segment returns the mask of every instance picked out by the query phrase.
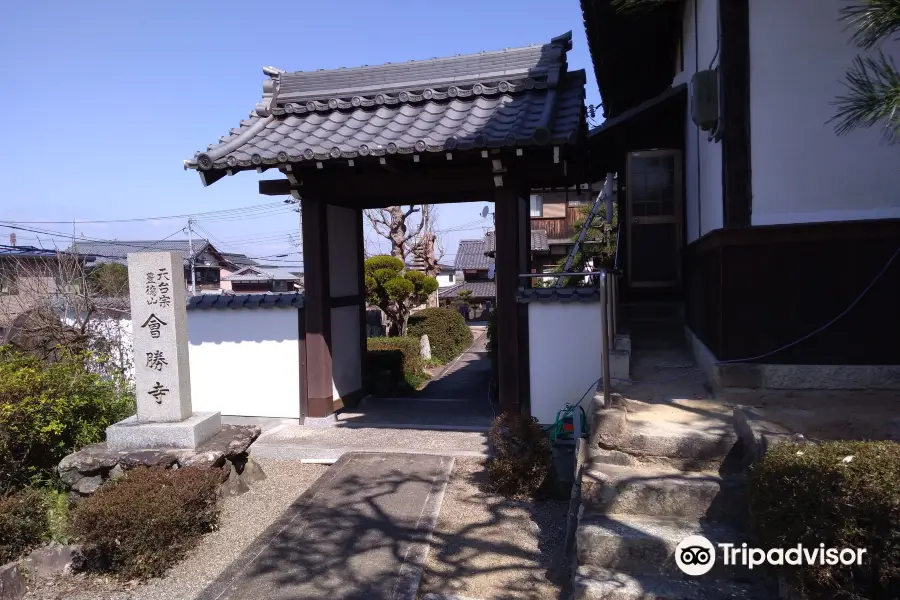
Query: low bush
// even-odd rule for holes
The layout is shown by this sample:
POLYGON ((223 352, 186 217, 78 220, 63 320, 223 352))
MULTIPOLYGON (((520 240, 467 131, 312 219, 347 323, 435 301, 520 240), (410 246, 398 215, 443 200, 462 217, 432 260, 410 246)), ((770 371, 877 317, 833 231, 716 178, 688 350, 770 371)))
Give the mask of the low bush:
POLYGON ((535 419, 518 414, 504 413, 495 419, 489 432, 488 437, 492 452, 487 464, 490 486, 492 490, 508 497, 534 497, 546 483, 552 467, 552 453, 549 439, 535 419))
POLYGON ((420 355, 419 339, 408 337, 389 337, 387 338, 368 338, 367 343, 367 357, 366 370, 371 380, 369 385, 376 385, 384 373, 388 373, 391 389, 381 391, 387 393, 395 393, 400 394, 407 393, 423 384, 428 377, 424 370, 425 364, 420 355))
POLYGON ((473 338, 472 333, 461 314, 452 308, 447 307, 427 308, 410 316, 407 331, 409 336, 417 338, 428 334, 432 355, 445 362, 449 362, 461 354, 472 342, 473 338))
POLYGON ((0 565, 10 562, 41 543, 48 531, 48 505, 46 497, 40 490, 26 488, 14 493, 0 497, 0 565))
POLYGON ((122 392, 121 385, 90 371, 90 355, 64 356, 57 361, 46 363, 35 356, 4 347, 0 349, 0 491, 14 489, 31 484, 43 484, 54 478, 56 466, 61 459, 85 445, 103 441, 106 427, 134 413, 134 400, 131 394, 122 392))
POLYGON ((167 470, 159 468, 138 468, 129 471, 117 482, 105 486, 83 501, 73 512, 71 529, 76 540, 82 544, 83 569, 110 572, 124 578, 146 578, 160 575, 177 562, 197 543, 202 535, 214 530, 218 523, 217 493, 219 484, 219 475, 216 470, 189 468, 167 470))
POLYGON ((821 565, 785 566, 786 574, 795 586, 810 598, 871 599, 900 598, 900 444, 893 442, 829 442, 815 445, 782 444, 772 448, 750 472, 749 489, 752 531, 763 548, 790 548, 801 544, 806 548, 866 548, 862 566, 821 565))

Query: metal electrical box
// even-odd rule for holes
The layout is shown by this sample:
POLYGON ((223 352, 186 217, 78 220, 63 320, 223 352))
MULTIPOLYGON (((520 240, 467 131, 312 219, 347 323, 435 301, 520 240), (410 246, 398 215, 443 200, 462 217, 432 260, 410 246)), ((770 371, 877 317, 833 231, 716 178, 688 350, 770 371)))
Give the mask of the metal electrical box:
POLYGON ((691 114, 693 122, 702 130, 707 131, 715 129, 718 123, 719 117, 718 88, 718 70, 706 70, 695 73, 691 80, 691 114))

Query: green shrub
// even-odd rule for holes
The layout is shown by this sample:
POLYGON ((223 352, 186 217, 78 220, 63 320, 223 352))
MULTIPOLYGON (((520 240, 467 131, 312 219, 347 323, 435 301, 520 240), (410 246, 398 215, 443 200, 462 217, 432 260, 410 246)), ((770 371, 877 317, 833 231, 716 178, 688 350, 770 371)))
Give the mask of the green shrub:
POLYGON ((57 465, 62 458, 85 445, 103 441, 106 427, 134 413, 134 399, 130 393, 123 393, 121 385, 90 371, 91 357, 87 355, 65 356, 56 362, 46 363, 32 355, 18 352, 4 346, 0 351, 0 490, 14 489, 23 485, 44 483, 53 479, 57 465))
POLYGON ((823 565, 786 566, 786 574, 796 586, 811 598, 875 599, 900 597, 900 444, 893 442, 828 442, 814 445, 783 444, 772 448, 751 471, 749 488, 752 530, 762 548, 789 548, 800 544, 808 548, 866 548, 863 566, 823 565))
POLYGON ((454 308, 443 307, 439 308, 428 308, 409 316, 408 335, 417 339, 424 335, 428 335, 432 355, 445 362, 449 362, 461 354, 472 342, 473 336, 463 317, 454 308))
POLYGON ((0 498, 0 564, 4 564, 18 558, 24 553, 40 544, 48 531, 48 507, 45 495, 39 490, 27 488, 0 498))
POLYGON ((419 340, 411 337, 390 337, 386 338, 368 338, 367 343, 367 355, 366 370, 370 378, 370 385, 375 384, 383 373, 388 372, 390 377, 391 390, 380 390, 387 393, 405 394, 422 385, 429 378, 424 370, 424 363, 420 354, 419 340))
POLYGON ((141 467, 127 472, 119 481, 105 486, 83 501, 74 511, 71 530, 82 546, 83 562, 82 569, 110 572, 124 578, 146 578, 160 575, 183 558, 205 533, 215 530, 218 524, 217 494, 220 474, 215 470, 193 468, 169 469, 141 467))
POLYGON ((532 497, 546 484, 552 466, 552 453, 548 437, 534 418, 512 413, 503 413, 494 420, 488 436, 492 452, 487 462, 488 474, 491 489, 508 497, 532 497))

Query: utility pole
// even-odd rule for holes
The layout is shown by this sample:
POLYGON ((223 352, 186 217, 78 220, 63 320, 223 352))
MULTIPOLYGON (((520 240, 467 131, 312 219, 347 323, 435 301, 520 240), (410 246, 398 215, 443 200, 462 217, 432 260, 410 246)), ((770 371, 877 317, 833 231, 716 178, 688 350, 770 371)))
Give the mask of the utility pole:
POLYGON ((194 256, 192 238, 192 228, 194 220, 189 218, 187 228, 188 232, 189 252, 189 258, 191 273, 191 295, 196 296, 196 277, 194 256))

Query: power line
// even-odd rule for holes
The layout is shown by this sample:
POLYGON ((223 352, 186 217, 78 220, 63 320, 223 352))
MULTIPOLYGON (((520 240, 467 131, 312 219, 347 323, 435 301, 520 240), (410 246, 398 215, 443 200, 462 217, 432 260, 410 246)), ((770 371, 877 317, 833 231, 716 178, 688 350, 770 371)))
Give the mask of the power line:
POLYGON ((87 224, 103 224, 116 223, 139 222, 172 219, 182 219, 202 217, 208 219, 214 219, 218 217, 236 217, 240 215, 269 212, 275 208, 279 208, 277 212, 294 211, 282 202, 273 202, 249 206, 187 214, 152 217, 142 217, 106 220, 79 220, 75 219, 66 221, 4 221, 9 223, 20 224, 87 224))

